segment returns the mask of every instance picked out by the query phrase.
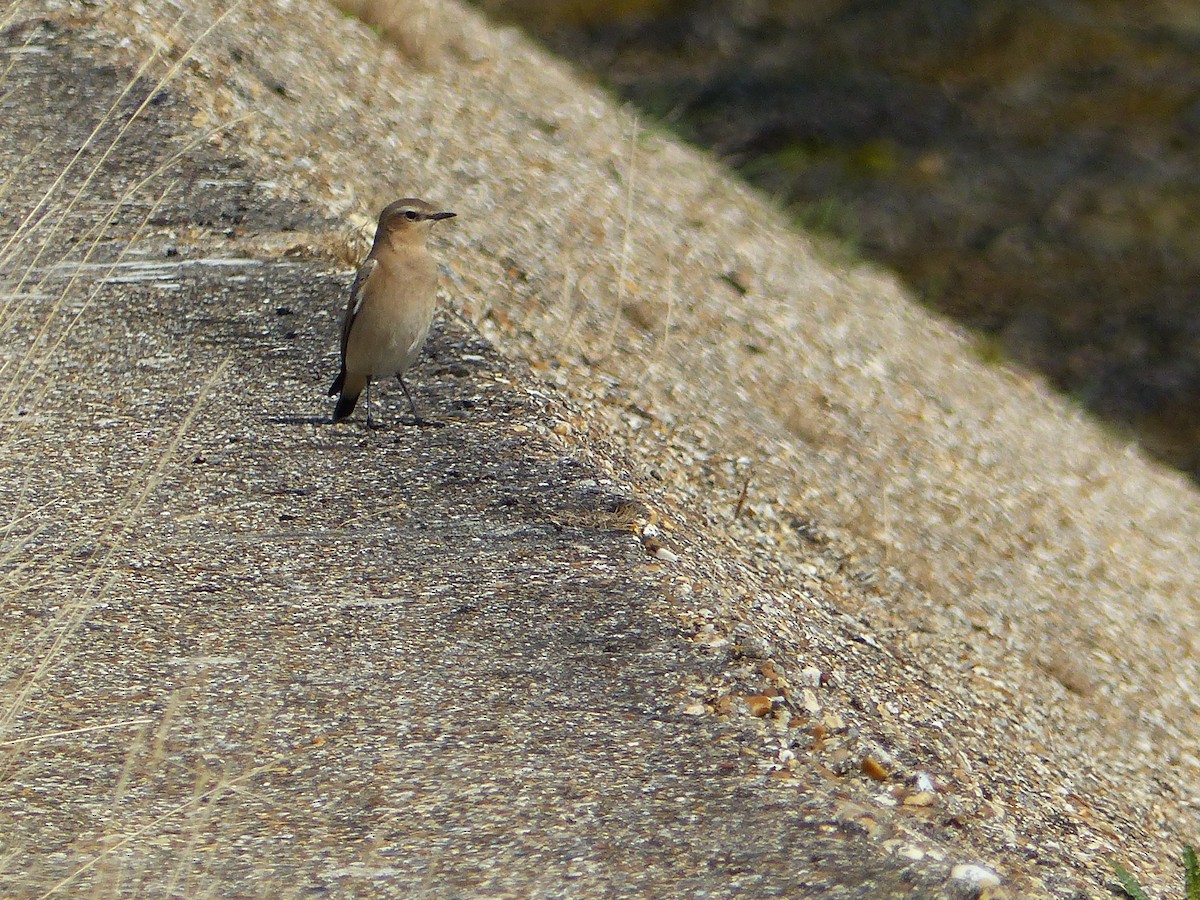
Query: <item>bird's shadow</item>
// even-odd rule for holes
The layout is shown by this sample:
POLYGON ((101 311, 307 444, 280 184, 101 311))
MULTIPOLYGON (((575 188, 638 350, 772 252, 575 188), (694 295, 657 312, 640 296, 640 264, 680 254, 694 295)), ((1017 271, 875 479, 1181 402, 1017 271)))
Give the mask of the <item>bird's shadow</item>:
MULTIPOLYGON (((369 431, 381 431, 388 430, 393 425, 408 428, 443 428, 449 423, 439 420, 421 417, 403 416, 396 419, 394 423, 382 423, 368 424, 364 421, 360 423, 348 423, 357 424, 369 431)), ((279 425, 335 425, 330 416, 326 415, 312 415, 308 416, 296 415, 264 417, 261 421, 266 424, 279 425)))
POLYGON ((261 420, 266 424, 281 425, 328 425, 333 423, 329 415, 313 415, 309 416, 295 415, 286 415, 284 416, 277 416, 265 417, 261 420))

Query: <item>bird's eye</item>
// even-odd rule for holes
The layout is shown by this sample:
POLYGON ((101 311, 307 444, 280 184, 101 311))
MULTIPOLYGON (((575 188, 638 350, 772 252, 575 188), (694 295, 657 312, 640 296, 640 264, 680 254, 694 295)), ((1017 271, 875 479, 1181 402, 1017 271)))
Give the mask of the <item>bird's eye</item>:
POLYGON ((405 218, 410 221, 416 221, 419 217, 417 211, 410 209, 406 209, 404 213, 405 218))

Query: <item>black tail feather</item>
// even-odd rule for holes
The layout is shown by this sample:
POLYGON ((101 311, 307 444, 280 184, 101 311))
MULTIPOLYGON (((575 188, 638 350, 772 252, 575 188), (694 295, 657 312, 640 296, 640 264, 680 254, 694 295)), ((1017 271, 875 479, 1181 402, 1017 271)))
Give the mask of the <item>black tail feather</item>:
POLYGON ((328 396, 334 396, 338 394, 342 391, 344 385, 346 374, 345 369, 343 368, 333 382, 328 392, 328 396))
POLYGON ((351 415, 355 408, 360 395, 358 394, 347 394, 343 393, 340 397, 334 409, 332 420, 336 423, 351 415))

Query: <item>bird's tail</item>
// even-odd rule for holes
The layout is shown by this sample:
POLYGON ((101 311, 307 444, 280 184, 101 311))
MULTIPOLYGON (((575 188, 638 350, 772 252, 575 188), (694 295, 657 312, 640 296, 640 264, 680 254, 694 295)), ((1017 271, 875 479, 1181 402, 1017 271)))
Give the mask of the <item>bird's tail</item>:
POLYGON ((335 424, 350 415, 354 410, 360 396, 369 383, 369 377, 361 374, 348 374, 344 367, 331 386, 330 395, 341 393, 334 410, 332 419, 335 424))
POLYGON ((336 423, 348 417, 355 409, 360 393, 355 393, 343 392, 339 398, 333 413, 332 422, 336 423))

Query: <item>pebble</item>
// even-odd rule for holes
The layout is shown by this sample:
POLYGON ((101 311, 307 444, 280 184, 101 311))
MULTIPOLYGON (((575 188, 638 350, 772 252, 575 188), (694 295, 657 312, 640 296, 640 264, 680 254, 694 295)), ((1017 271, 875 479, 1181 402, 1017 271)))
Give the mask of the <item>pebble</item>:
POLYGON ((756 659, 767 659, 775 655, 775 647, 768 641, 759 635, 751 632, 744 628, 740 627, 734 631, 737 642, 743 654, 756 659))
POLYGON ((860 766, 864 774, 876 781, 885 781, 889 776, 888 772, 885 766, 871 756, 866 756, 861 761, 860 766))
POLYGON ((961 864, 953 867, 950 876, 952 880, 966 882, 982 889, 998 887, 1001 883, 1000 877, 992 870, 984 866, 972 864, 961 864))
POLYGON ((803 668, 800 674, 800 680, 801 684, 811 687, 821 687, 822 673, 820 669, 812 666, 803 668))
POLYGON ((751 695, 745 699, 751 715, 760 718, 767 716, 771 712, 772 704, 771 698, 765 695, 751 695))
POLYGON ((937 791, 937 786, 933 777, 930 773, 923 771, 919 771, 916 775, 915 780, 915 784, 919 792, 926 793, 931 793, 937 791))

